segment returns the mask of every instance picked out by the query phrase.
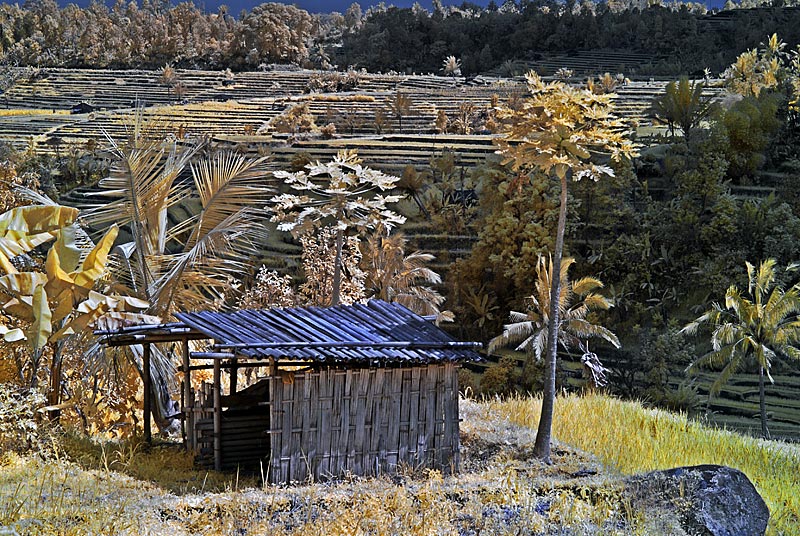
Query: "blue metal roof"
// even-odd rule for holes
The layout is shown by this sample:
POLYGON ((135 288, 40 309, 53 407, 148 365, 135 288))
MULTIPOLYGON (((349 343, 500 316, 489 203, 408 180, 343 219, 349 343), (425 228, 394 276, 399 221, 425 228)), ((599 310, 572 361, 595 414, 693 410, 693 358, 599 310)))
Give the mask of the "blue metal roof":
POLYGON ((430 322, 401 305, 371 299, 368 303, 327 307, 279 308, 225 312, 204 311, 174 314, 181 322, 215 340, 215 350, 233 352, 245 357, 258 359, 273 358, 279 361, 293 360, 335 364, 416 364, 482 360, 475 350, 480 343, 455 341, 451 336, 430 322))

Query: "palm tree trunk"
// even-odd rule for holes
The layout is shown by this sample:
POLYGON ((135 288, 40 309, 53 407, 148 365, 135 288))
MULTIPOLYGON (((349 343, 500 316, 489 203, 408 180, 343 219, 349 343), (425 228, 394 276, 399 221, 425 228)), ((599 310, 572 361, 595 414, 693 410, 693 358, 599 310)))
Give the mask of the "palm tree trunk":
POLYGON ((420 197, 418 192, 412 192, 412 196, 413 200, 414 200, 427 221, 431 221, 431 215, 425 206, 421 198, 420 197))
POLYGON ((762 433, 762 437, 765 439, 771 439, 767 425, 767 418, 765 398, 765 371, 763 367, 759 367, 759 394, 760 414, 762 433))
POLYGON ((567 174, 560 178, 561 182, 560 205, 552 272, 551 277, 550 300, 550 323, 548 327, 548 345, 545 366, 545 372, 542 407, 534 448, 534 456, 550 464, 550 447, 554 408, 555 394, 556 366, 559 326, 559 299, 561 288, 561 280, 560 273, 566 221, 567 197, 567 174))
POLYGON ((342 262, 343 236, 343 231, 339 229, 336 236, 336 253, 333 277, 331 303, 332 306, 340 304, 340 288, 341 284, 342 262))
MULTIPOLYGON (((54 346, 50 374, 50 383, 49 390, 47 394, 47 400, 48 406, 56 406, 60 404, 61 392, 61 387, 63 372, 62 343, 58 342, 54 346)), ((49 414, 49 418, 51 422, 58 422, 60 417, 60 410, 52 410, 49 414)))

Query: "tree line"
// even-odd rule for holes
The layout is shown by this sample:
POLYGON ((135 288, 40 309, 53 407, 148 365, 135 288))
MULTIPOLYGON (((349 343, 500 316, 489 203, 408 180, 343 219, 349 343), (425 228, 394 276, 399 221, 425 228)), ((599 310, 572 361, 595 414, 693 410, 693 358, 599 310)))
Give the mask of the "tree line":
POLYGON ((459 58, 461 72, 467 76, 498 69, 504 74, 516 74, 513 61, 534 61, 549 53, 568 53, 583 49, 618 49, 646 53, 653 58, 625 74, 656 75, 698 74, 707 67, 717 74, 733 61, 738 49, 756 46, 763 35, 777 31, 790 45, 800 41, 800 10, 771 8, 732 11, 710 23, 704 6, 684 2, 669 7, 632 0, 557 2, 553 0, 490 2, 486 9, 465 1, 461 6, 444 8, 438 1, 431 12, 420 7, 398 8, 380 4, 364 12, 356 2, 343 13, 314 15, 293 6, 268 2, 234 15, 225 7, 208 14, 189 1, 174 5, 168 0, 119 1, 110 7, 97 1, 84 8, 71 4, 61 8, 52 0, 0 5, 0 61, 5 64, 52 67, 129 68, 159 68, 167 64, 183 68, 255 70, 274 62, 329 69, 354 67, 375 71, 422 72, 439 73, 448 56, 459 58))

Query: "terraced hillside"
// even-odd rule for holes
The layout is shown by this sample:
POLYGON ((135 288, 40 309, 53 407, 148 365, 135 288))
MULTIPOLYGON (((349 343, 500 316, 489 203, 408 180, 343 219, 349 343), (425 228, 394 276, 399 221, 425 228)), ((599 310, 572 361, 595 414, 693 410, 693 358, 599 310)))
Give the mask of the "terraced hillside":
MULTIPOLYGON (((386 133, 419 135, 437 133, 436 117, 443 112, 449 120, 452 131, 480 132, 480 117, 488 113, 493 104, 524 93, 523 80, 481 77, 469 80, 423 75, 383 75, 359 73, 357 87, 349 93, 307 94, 310 79, 326 73, 301 70, 236 73, 213 71, 176 71, 183 88, 179 98, 173 89, 161 83, 159 71, 110 71, 47 69, 22 76, 0 96, 0 106, 25 115, 4 118, 0 125, 0 139, 20 148, 35 143, 40 150, 53 151, 63 146, 81 146, 90 140, 103 141, 105 136, 121 137, 135 107, 145 105, 148 114, 164 116, 180 136, 210 135, 217 136, 238 136, 256 133, 271 119, 295 105, 306 102, 318 125, 335 124, 337 138, 367 136, 386 133), (408 110, 399 115, 391 110, 399 92, 409 100, 408 110), (63 115, 79 103, 85 103, 84 113, 63 115), (466 120, 466 127, 454 128, 455 122, 466 120)), ((665 81, 635 81, 619 88, 616 100, 618 113, 636 126, 645 127, 651 124, 647 111, 654 97, 664 92, 665 81)))
MULTIPOLYGON (((420 171, 430 168, 432 160, 450 154, 458 171, 466 173, 493 153, 492 135, 480 128, 495 104, 524 94, 523 80, 484 76, 468 80, 433 76, 358 74, 358 84, 352 91, 336 93, 307 93, 309 80, 324 73, 299 70, 281 70, 247 73, 177 71, 183 87, 179 101, 172 89, 160 83, 160 73, 153 71, 104 71, 51 69, 21 78, 0 97, 0 105, 7 109, 5 116, 0 110, 0 140, 19 148, 55 153, 73 148, 97 148, 125 136, 138 106, 145 105, 143 114, 163 119, 165 132, 180 139, 207 136, 216 144, 254 155, 267 156, 270 169, 288 169, 303 159, 326 160, 342 148, 356 149, 367 165, 399 176, 409 165, 420 171), (274 132, 267 123, 299 104, 306 104, 318 127, 333 124, 335 128, 328 139, 319 134, 274 132), (407 99, 408 108, 399 115, 393 110, 399 94, 407 99), (451 126, 448 133, 440 133, 436 121, 444 114, 451 126), (67 112, 81 101, 93 107, 77 114, 67 112), (453 133, 459 120, 464 133, 453 133)), ((414 205, 408 202, 413 221, 403 227, 411 249, 423 249, 437 256, 433 267, 445 277, 445 286, 454 260, 467 256, 476 239, 474 231, 450 232, 414 213, 414 205)), ((712 421, 740 430, 758 429, 756 378, 742 374, 710 405, 712 421)), ((664 92, 666 81, 637 80, 620 87, 615 98, 618 114, 640 129, 640 138, 654 131, 647 111, 653 99, 664 92)), ((767 390, 775 436, 800 439, 800 388, 789 373, 767 390)), ((643 57, 620 57, 597 55, 547 59, 551 63, 538 65, 545 73, 551 67, 571 66, 577 73, 619 72, 628 63, 651 61, 643 57)), ((260 262, 274 269, 291 273, 300 263, 300 246, 289 237, 275 232, 260 262)), ((73 192, 64 200, 80 206, 89 200, 90 188, 73 192)), ((738 195, 761 196, 775 189, 761 186, 734 192, 738 195)), ((186 214, 176 212, 169 217, 182 219, 186 214)), ((711 86, 709 96, 721 91, 711 86)))

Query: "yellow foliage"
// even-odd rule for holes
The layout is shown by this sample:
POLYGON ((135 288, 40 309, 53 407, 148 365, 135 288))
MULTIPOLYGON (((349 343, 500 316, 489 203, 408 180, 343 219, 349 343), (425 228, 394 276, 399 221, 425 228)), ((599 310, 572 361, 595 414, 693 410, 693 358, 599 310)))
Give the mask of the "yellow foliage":
POLYGON ((585 178, 597 180, 604 175, 613 177, 613 170, 607 166, 591 164, 590 160, 593 153, 602 153, 614 161, 632 158, 636 153, 636 148, 629 139, 626 125, 612 115, 613 107, 610 94, 599 95, 558 82, 546 83, 532 70, 526 77, 531 96, 519 106, 499 110, 498 117, 502 122, 500 130, 503 135, 496 142, 506 164, 512 164, 514 169, 528 172, 535 169, 549 175, 553 174, 562 180, 569 175, 575 181, 585 178))
MULTIPOLYGON (((556 400, 553 434, 558 440, 592 453, 603 462, 626 474, 683 466, 706 464, 718 464, 734 467, 742 471, 751 479, 769 507, 771 514, 768 535, 794 534, 800 520, 800 496, 793 492, 800 469, 800 449, 794 446, 742 436, 728 431, 711 429, 686 417, 661 410, 649 410, 634 402, 624 402, 604 395, 593 394, 581 396, 570 395, 556 400)), ((489 402, 490 407, 518 424, 533 427, 537 426, 541 400, 536 398, 514 398, 509 400, 489 402)))

